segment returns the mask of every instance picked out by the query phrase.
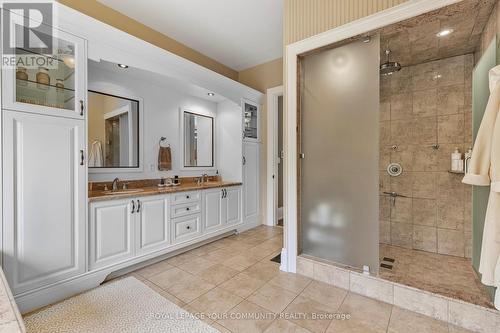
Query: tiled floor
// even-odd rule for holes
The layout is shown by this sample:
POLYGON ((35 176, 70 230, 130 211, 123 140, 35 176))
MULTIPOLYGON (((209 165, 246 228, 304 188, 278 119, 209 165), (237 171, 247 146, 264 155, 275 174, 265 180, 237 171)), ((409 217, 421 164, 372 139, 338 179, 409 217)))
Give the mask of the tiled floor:
POLYGON ((381 244, 379 253, 381 262, 384 257, 396 259, 392 269, 380 268, 379 274, 381 278, 413 287, 486 307, 493 308, 494 307, 480 282, 477 278, 472 268, 470 259, 463 258, 415 250, 407 249, 389 245, 381 244))
POLYGON ((261 226, 243 233, 226 238, 131 273, 162 295, 192 313, 209 315, 202 319, 222 332, 244 333, 249 332, 326 332, 330 333, 337 332, 467 332, 435 320, 377 301, 298 275, 279 271, 279 265, 269 260, 281 251, 282 243, 282 228, 261 226), (345 315, 349 315, 351 319, 345 319, 345 315), (239 318, 244 314, 248 318, 239 318))

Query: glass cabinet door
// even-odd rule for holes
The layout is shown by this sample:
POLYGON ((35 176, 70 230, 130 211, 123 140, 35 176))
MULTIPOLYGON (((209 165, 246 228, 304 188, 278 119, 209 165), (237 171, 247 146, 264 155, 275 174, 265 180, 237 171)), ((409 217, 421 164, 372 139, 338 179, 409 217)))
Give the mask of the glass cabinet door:
POLYGON ((244 100, 243 104, 244 134, 244 138, 251 141, 259 141, 258 116, 258 106, 254 104, 244 100))
MULTIPOLYGON (((3 108, 43 114, 76 118, 83 118, 85 105, 85 40, 54 29, 53 43, 51 54, 41 54, 30 48, 16 45, 12 54, 4 54, 15 59, 15 64, 3 68, 4 79, 2 84, 5 98, 3 108)), ((18 26, 16 26, 16 38, 20 35, 18 26)))

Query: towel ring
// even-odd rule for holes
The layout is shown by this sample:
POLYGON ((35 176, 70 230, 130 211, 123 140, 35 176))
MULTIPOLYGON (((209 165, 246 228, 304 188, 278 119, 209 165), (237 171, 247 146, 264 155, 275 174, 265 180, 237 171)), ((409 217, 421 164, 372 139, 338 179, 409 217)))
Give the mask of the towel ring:
MULTIPOLYGON (((159 141, 159 147, 163 147, 162 144, 162 142, 166 141, 166 137, 161 137, 159 141)), ((169 144, 165 147, 170 147, 170 144, 169 144)))

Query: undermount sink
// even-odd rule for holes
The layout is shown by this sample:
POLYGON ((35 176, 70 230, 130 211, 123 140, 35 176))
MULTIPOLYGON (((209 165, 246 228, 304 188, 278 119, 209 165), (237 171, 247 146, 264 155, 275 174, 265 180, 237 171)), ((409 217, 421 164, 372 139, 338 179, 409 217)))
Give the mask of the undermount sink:
POLYGON ((106 194, 130 194, 135 193, 142 192, 145 190, 143 189, 122 189, 120 190, 108 190, 103 192, 106 194))

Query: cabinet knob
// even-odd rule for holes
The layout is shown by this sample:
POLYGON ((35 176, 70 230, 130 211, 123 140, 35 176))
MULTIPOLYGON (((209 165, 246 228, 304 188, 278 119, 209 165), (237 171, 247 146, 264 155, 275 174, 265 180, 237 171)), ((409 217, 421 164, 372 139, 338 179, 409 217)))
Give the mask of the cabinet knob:
POLYGON ((188 211, 191 209, 188 207, 185 209, 188 211))
POLYGON ((187 226, 187 229, 191 229, 191 227, 189 226, 187 226))
POLYGON ((185 197, 188 199, 190 199, 190 196, 188 195, 185 197))

